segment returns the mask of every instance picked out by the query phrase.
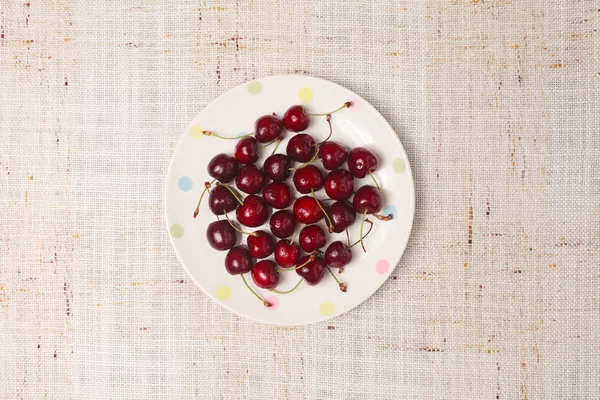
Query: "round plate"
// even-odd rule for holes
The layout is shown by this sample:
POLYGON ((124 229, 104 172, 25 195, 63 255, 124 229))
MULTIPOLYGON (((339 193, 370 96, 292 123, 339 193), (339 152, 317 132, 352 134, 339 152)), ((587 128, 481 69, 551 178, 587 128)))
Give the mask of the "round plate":
MULTIPOLYGON (((226 308, 244 317, 264 323, 278 325, 301 325, 323 321, 347 312, 370 297, 386 280, 397 264, 406 246, 412 226, 415 204, 412 174, 405 152, 396 134, 383 117, 366 101, 351 91, 329 81, 302 75, 287 75, 262 78, 241 85, 220 96, 199 113, 181 139, 171 161, 166 184, 166 218, 173 246, 183 266, 195 282, 212 298, 226 308), (364 241, 367 251, 363 252, 359 244, 353 248, 353 260, 338 277, 347 284, 347 292, 341 292, 331 275, 327 273, 317 286, 310 286, 303 282, 292 294, 278 295, 255 287, 249 273, 246 280, 273 305, 267 309, 245 286, 241 277, 228 275, 224 267, 225 253, 210 248, 205 235, 207 225, 217 219, 208 208, 206 195, 196 220, 192 216, 205 181, 213 180, 207 173, 207 163, 218 153, 232 154, 236 140, 222 140, 213 136, 203 136, 202 131, 207 129, 233 138, 253 131, 254 121, 261 115, 275 113, 281 117, 288 107, 295 104, 303 104, 310 113, 324 113, 335 109, 350 100, 353 105, 334 114, 331 119, 333 127, 332 139, 349 147, 365 146, 379 156, 380 166, 375 175, 383 189, 384 205, 381 214, 393 214, 393 220, 385 222, 374 219, 374 229, 364 241)), ((317 142, 325 139, 329 132, 325 117, 311 117, 311 125, 305 133, 312 134, 317 142)), ((279 290, 285 290, 294 286, 300 278, 295 272, 281 272, 279 290)), ((349 231, 353 241, 358 240, 361 215, 349 231)), ((285 139, 277 151, 284 154, 288 138, 293 136, 293 132, 284 132, 285 139)), ((257 165, 261 165, 272 150, 272 146, 263 149, 257 165)), ((355 187, 374 183, 368 178, 355 180, 355 187)), ((329 240, 347 240, 343 233, 330 235, 329 240)), ((324 189, 316 193, 319 198, 325 198, 324 189)), ((319 223, 325 227, 325 220, 319 223)), ((262 229, 268 230, 268 223, 262 229)), ((246 238, 238 237, 245 243, 246 238)))

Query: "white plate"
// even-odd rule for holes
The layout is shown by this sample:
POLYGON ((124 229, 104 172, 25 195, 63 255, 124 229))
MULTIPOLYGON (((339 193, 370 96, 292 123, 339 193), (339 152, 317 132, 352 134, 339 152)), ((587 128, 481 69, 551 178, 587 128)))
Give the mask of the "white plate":
MULTIPOLYGON (((400 259, 410 235, 415 207, 414 188, 411 170, 404 150, 396 134, 383 117, 366 101, 354 93, 332 82, 304 75, 286 75, 262 78, 236 87, 219 97, 199 113, 181 139, 171 161, 166 184, 166 218, 173 246, 183 266, 195 282, 212 298, 226 308, 244 317, 264 323, 278 325, 301 325, 323 321, 347 312, 370 297, 387 279, 400 259), (352 108, 342 110, 332 116, 333 139, 350 147, 365 146, 379 157, 380 166, 375 175, 382 186, 385 206, 381 214, 394 213, 393 220, 386 222, 375 220, 375 228, 365 240, 367 254, 358 245, 353 248, 353 260, 339 277, 348 285, 348 292, 342 293, 329 273, 317 286, 308 286, 305 282, 292 294, 278 295, 257 288, 274 306, 266 309, 245 287, 240 276, 229 276, 224 267, 225 252, 216 251, 207 243, 205 233, 207 225, 216 219, 208 208, 206 195, 197 219, 193 219, 193 212, 205 181, 212 180, 207 172, 207 164, 214 155, 224 152, 232 154, 236 141, 201 135, 202 130, 210 130, 225 135, 234 136, 253 131, 254 122, 259 116, 275 112, 281 117, 287 108, 294 104, 303 104, 311 113, 323 113, 337 108, 348 100, 352 102, 352 108)), ((304 133, 311 133, 317 142, 324 139, 328 133, 328 127, 324 117, 311 117, 311 127, 304 133)), ((293 286, 300 278, 295 272, 282 272, 279 289, 284 290, 293 286)), ((350 231, 352 241, 357 240, 361 217, 357 215, 357 221, 350 231)), ((286 138, 277 151, 284 154, 287 140, 295 134, 284 132, 286 138)), ((368 178, 355 180, 356 188, 373 182, 368 178)), ((271 153, 271 147, 263 150, 257 166, 271 153)), ((345 233, 330 235, 337 240, 345 240, 345 233)), ((326 197, 323 189, 316 193, 321 198, 326 197)), ((247 280, 254 286, 248 273, 247 280)))

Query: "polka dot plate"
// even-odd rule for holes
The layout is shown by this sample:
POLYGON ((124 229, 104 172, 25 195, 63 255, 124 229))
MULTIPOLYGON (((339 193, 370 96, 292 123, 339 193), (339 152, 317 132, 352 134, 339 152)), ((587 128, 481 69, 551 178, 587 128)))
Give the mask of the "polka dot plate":
MULTIPOLYGON (((183 266, 195 282, 213 299, 226 308, 244 317, 267 324, 282 325, 301 325, 324 321, 349 311, 370 297, 388 278, 399 261, 410 235, 415 207, 414 188, 411 170, 404 150, 396 134, 383 117, 366 101, 351 91, 329 81, 302 75, 286 75, 262 78, 238 86, 220 96, 199 113, 182 136, 172 159, 166 182, 166 219, 173 246, 183 266), (375 176, 382 187, 385 205, 381 214, 393 214, 393 219, 387 222, 375 220, 372 232, 365 240, 366 253, 358 246, 353 247, 353 260, 339 276, 348 286, 347 292, 341 292, 331 275, 327 274, 317 287, 302 284, 291 294, 277 294, 257 288, 247 273, 248 282, 271 303, 271 307, 265 307, 245 286, 241 277, 228 275, 224 267, 225 252, 219 252, 211 248, 206 239, 206 226, 217 218, 209 211, 206 196, 196 220, 193 213, 205 182, 212 180, 207 172, 207 164, 214 155, 222 152, 232 154, 236 140, 224 140, 202 134, 204 129, 232 137, 240 136, 252 132, 255 120, 260 116, 274 112, 281 117, 288 107, 295 104, 303 104, 310 113, 324 113, 337 108, 348 100, 353 104, 350 108, 342 110, 332 115, 333 139, 349 147, 365 146, 378 156, 380 164, 375 176)), ((317 142, 327 138, 329 130, 325 117, 311 117, 311 125, 305 133, 312 134, 317 142)), ((295 272, 281 272, 279 290, 283 291, 294 286, 300 278, 295 272)), ((349 231, 353 242, 358 239, 361 216, 349 231)), ((287 141, 294 133, 284 131, 285 139, 277 151, 284 154, 287 141)), ((367 177, 355 180, 355 188, 374 183, 367 177)), ((272 150, 272 146, 261 150, 260 166, 272 150)), ((347 239, 343 233, 329 235, 329 241, 347 239)), ((323 189, 316 193, 319 198, 327 198, 323 189)), ((262 229, 268 230, 268 221, 262 229)), ((238 240, 245 242, 240 234, 238 240)), ((325 228, 324 219, 320 224, 325 228)))

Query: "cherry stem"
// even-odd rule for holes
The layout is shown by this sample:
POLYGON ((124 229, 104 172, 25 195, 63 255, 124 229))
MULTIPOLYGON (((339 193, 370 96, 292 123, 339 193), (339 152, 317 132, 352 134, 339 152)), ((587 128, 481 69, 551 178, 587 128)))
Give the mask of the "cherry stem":
POLYGON ((304 278, 301 278, 295 286, 291 289, 287 291, 279 291, 275 289, 271 289, 271 292, 273 292, 277 294, 288 294, 292 292, 298 288, 300 284, 304 281, 304 278))
POLYGON ((380 190, 380 186, 378 182, 375 178, 373 174, 371 173, 369 173, 369 175, 375 184, 377 189, 380 190))
MULTIPOLYGON (((349 247, 351 248, 360 243, 363 248, 364 251, 366 252, 364 245, 362 241, 362 240, 368 236, 371 231, 373 227, 373 222, 371 221, 368 218, 363 220, 363 223, 361 223, 361 227, 360 232, 361 238, 354 243, 350 246, 349 247), (366 222, 370 224, 369 230, 367 232, 363 237, 362 232, 362 230, 364 222, 366 222)), ((363 217, 364 219, 364 214, 363 217)))
POLYGON ((348 101, 338 108, 336 110, 326 113, 318 114, 320 113, 310 113, 307 115, 312 116, 325 116, 333 114, 345 108, 349 108, 352 104, 352 103, 348 101))
POLYGON ((299 266, 293 267, 295 268, 279 268, 277 271, 277 272, 281 272, 294 271, 298 269, 302 268, 311 262, 313 262, 315 258, 315 256, 313 253, 306 262, 299 266))
POLYGON ((347 291, 347 287, 345 283, 341 282, 332 271, 330 267, 328 265, 327 269, 334 279, 342 292, 346 292, 347 291))
POLYGON ((272 305, 262 297, 254 290, 252 289, 246 280, 244 274, 241 274, 242 279, 247 288, 262 302, 265 307, 269 307, 272 305))
POLYGON ((230 140, 235 140, 247 137, 254 135, 254 133, 250 133, 245 135, 233 137, 228 137, 222 136, 211 131, 206 131, 206 130, 202 132, 202 134, 208 136, 213 136, 217 137, 221 139, 230 140))
POLYGON ((312 159, 307 162, 304 163, 297 167, 291 168, 288 169, 290 170, 297 170, 309 165, 314 162, 319 161, 317 160, 318 152, 318 147, 317 147, 313 156, 312 159))
POLYGON ((290 245, 292 245, 297 236, 298 236, 303 229, 301 229, 297 231, 293 236, 289 242, 290 245))
POLYGON ((271 154, 272 155, 274 155, 277 149, 280 145, 283 140, 283 139, 281 136, 277 139, 276 140, 277 142, 271 154))
POLYGON ((362 236, 363 231, 363 227, 364 225, 365 219, 367 212, 367 210, 366 209, 363 213, 362 222, 361 222, 359 235, 360 235, 359 241, 364 252, 366 253, 366 251, 363 240, 363 234, 362 236))
POLYGON ((328 221, 329 225, 329 233, 330 233, 334 232, 334 228, 331 220, 329 216, 321 204, 321 202, 317 199, 313 189, 311 189, 311 192, 321 210, 322 210, 325 216, 328 221))
POLYGON ((251 236, 256 236, 259 235, 255 232, 250 232, 244 231, 236 227, 233 223, 229 218, 226 212, 223 213, 223 214, 227 220, 230 225, 237 231, 243 234, 245 234, 251 236))
POLYGON ((351 247, 351 243, 349 233, 347 227, 345 230, 347 238, 347 244, 350 249, 351 247))
POLYGON ((200 197, 196 208, 194 211, 193 218, 195 219, 197 216, 199 212, 200 205, 204 196, 207 191, 210 191, 211 186, 216 180, 216 178, 209 182, 205 182, 204 186, 205 186, 204 190, 202 192, 200 197))
POLYGON ((332 131, 331 116, 332 115, 328 114, 327 113, 326 120, 329 126, 329 134, 327 138, 316 145, 316 149, 320 148, 319 147, 330 139, 332 135, 332 131))
POLYGON ((388 221, 393 219, 393 214, 384 215, 374 214, 372 215, 377 218, 379 220, 384 221, 388 221))
POLYGON ((236 199, 240 205, 243 205, 243 202, 238 195, 232 188, 227 185, 217 182, 217 185, 225 187, 226 189, 230 191, 230 192, 236 199))

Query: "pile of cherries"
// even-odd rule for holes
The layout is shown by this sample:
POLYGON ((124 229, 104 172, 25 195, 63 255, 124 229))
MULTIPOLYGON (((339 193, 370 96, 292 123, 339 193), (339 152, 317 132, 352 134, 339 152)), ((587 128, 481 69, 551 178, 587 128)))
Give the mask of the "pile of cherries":
POLYGON ((262 116, 256 120, 254 133, 238 137, 225 137, 210 131, 203 131, 205 135, 228 139, 240 139, 235 148, 233 157, 227 154, 218 154, 208 163, 208 173, 214 180, 206 183, 194 213, 196 219, 202 199, 208 190, 209 209, 217 216, 217 220, 209 224, 206 233, 207 240, 214 249, 227 252, 224 268, 232 275, 241 275, 248 289, 268 307, 269 303, 250 287, 244 276, 249 271, 256 286, 281 294, 292 293, 304 280, 310 285, 317 285, 328 270, 344 293, 348 288, 330 269, 335 268, 339 274, 352 260, 352 247, 358 244, 366 251, 363 241, 374 225, 365 215, 370 214, 380 220, 388 220, 393 217, 376 214, 381 210, 382 198, 378 182, 372 174, 380 166, 377 157, 365 147, 357 147, 350 151, 340 143, 330 140, 332 134, 331 115, 352 105, 348 102, 327 114, 309 114, 303 106, 295 105, 289 108, 281 119, 275 114, 262 116), (275 153, 283 138, 284 129, 291 132, 301 132, 309 128, 311 117, 325 117, 329 125, 329 137, 318 144, 310 134, 298 133, 288 141, 285 154, 275 153), (280 280, 280 272, 295 271, 301 278, 292 289, 284 292, 276 289, 280 280), (322 252, 327 240, 327 232, 316 223, 325 218, 329 234, 346 232, 346 242, 335 240, 322 252), (352 245, 347 229, 355 222, 357 214, 361 214, 360 238, 352 245), (258 228, 269 219, 270 233, 265 230, 246 231, 237 226, 227 214, 235 210, 238 224, 250 228, 258 228), (257 165, 260 149, 275 143, 273 151, 261 167, 257 165), (354 179, 372 177, 375 186, 365 185, 354 191, 354 179), (238 232, 247 235, 246 245, 236 245, 238 232), (294 188, 301 196, 295 199, 287 181, 291 174, 294 188), (318 199, 314 193, 324 187, 328 199, 318 199), (329 171, 325 176, 315 162, 321 162, 325 170, 329 171), (369 230, 363 235, 364 222, 369 224, 369 230), (347 161, 347 170, 341 167, 347 161), (228 185, 235 180, 235 187, 228 185), (273 254, 274 260, 266 259, 273 254), (276 210, 271 216, 271 208, 276 210), (239 192, 247 194, 244 198, 239 192))

